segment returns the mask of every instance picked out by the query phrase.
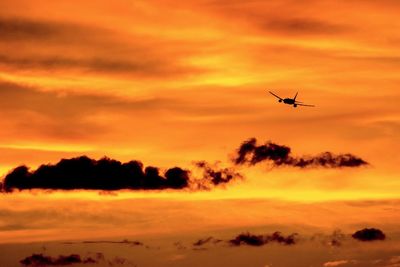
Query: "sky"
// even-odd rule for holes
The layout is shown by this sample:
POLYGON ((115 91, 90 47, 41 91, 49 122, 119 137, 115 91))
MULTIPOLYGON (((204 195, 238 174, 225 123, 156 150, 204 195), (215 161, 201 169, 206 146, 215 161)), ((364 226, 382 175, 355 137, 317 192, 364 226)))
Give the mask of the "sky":
POLYGON ((400 40, 399 4, 396 0, 306 1, 278 0, 269 1, 201 0, 96 1, 4 0, 0 2, 0 172, 3 190, 0 194, 0 254, 11 254, 6 263, 0 256, 0 265, 21 266, 20 260, 37 253, 53 257, 74 253, 95 259, 100 266, 294 266, 285 256, 289 252, 301 258, 297 266, 400 266, 399 197, 400 108, 397 103, 399 98, 400 40), (233 246, 228 242, 240 233, 270 234, 276 232, 300 234, 295 245, 268 244, 259 247, 233 246), (118 174, 132 167, 132 160, 138 161, 143 168, 153 166, 141 176, 144 180, 136 186, 116 184, 118 174), (370 242, 359 241, 350 235, 363 228, 377 228, 385 233, 387 239, 370 242), (78 243, 87 240, 126 240, 138 240, 149 245, 120 250, 126 243, 78 243), (292 97, 298 92, 298 100, 316 107, 295 107, 281 104, 268 91, 283 97, 292 97), (343 245, 335 247, 316 240, 315 236, 327 238, 339 228, 344 234, 343 245), (88 157, 89 172, 83 173, 72 160, 56 165, 61 160, 84 156, 88 157), (209 236, 223 241, 214 243, 209 241, 205 250, 197 251, 189 244, 209 236), (29 180, 12 180, 13 168, 26 165, 29 180), (106 171, 99 165, 103 156, 118 161, 106 171), (235 261, 226 262, 225 255, 234 255, 235 261), (103 183, 102 171, 112 178, 103 183), (96 249, 105 256, 90 254, 96 249))

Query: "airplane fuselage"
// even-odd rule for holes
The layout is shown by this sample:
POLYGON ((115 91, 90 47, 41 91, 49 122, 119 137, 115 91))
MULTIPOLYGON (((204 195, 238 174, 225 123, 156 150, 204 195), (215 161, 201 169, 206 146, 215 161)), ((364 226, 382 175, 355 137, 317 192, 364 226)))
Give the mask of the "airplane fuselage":
POLYGON ((295 100, 290 98, 287 98, 283 99, 283 102, 286 104, 293 105, 295 102, 295 100))

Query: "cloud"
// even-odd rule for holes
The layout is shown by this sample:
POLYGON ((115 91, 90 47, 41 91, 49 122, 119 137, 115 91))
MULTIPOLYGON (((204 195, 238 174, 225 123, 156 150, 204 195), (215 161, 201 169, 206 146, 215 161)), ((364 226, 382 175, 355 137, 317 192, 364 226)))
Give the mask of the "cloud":
POLYGON ((66 256, 61 255, 57 257, 46 256, 42 254, 31 254, 33 255, 27 257, 19 262, 25 266, 32 266, 36 267, 43 266, 62 266, 76 264, 89 264, 98 263, 98 260, 93 258, 89 257, 82 259, 80 255, 74 254, 73 254, 66 256))
POLYGON ((26 70, 33 71, 52 72, 60 70, 64 74, 66 70, 75 70, 83 72, 89 72, 114 75, 119 74, 127 76, 154 77, 173 77, 196 73, 204 73, 205 69, 183 64, 180 58, 185 56, 191 46, 186 42, 185 51, 177 49, 185 44, 171 41, 167 42, 160 39, 133 33, 125 34, 102 27, 68 22, 36 20, 19 17, 0 17, 0 44, 5 43, 5 48, 0 55, 0 67, 14 71, 22 71, 26 70), (26 49, 18 49, 19 47, 24 48, 27 43, 44 51, 40 53, 34 53, 26 49))
POLYGON ((372 228, 364 228, 364 229, 357 231, 353 234, 352 235, 353 238, 360 241, 368 241, 385 240, 386 236, 380 229, 372 228))
POLYGON ((233 167, 227 168, 222 168, 218 167, 218 163, 213 165, 204 161, 197 161, 199 162, 194 162, 195 166, 199 168, 203 171, 203 175, 201 179, 193 181, 194 187, 201 189, 207 189, 214 186, 223 185, 228 183, 234 180, 243 179, 243 175, 235 170, 233 167))
POLYGON ((301 168, 312 167, 337 168, 346 167, 357 167, 369 164, 362 159, 351 154, 340 154, 336 155, 330 152, 325 152, 315 156, 309 156, 295 157, 291 155, 291 149, 286 146, 268 142, 262 145, 257 145, 257 141, 255 137, 243 142, 236 152, 236 156, 233 161, 237 165, 255 165, 262 162, 268 162, 275 166, 288 166, 301 168))
POLYGON ((96 139, 103 134, 115 131, 121 125, 116 122, 112 125, 101 120, 94 119, 97 115, 104 116, 104 114, 112 117, 116 115, 129 118, 127 124, 136 124, 141 123, 139 119, 132 115, 141 112, 147 113, 151 111, 166 109, 176 109, 179 102, 173 99, 165 97, 152 97, 144 99, 131 99, 103 94, 98 94, 88 92, 64 91, 47 91, 40 87, 2 81, 0 78, 0 101, 3 130, 0 138, 5 137, 4 143, 13 142, 13 137, 17 140, 35 139, 88 140, 96 139), (8 100, 13 98, 13 102, 8 100))
POLYGON ((280 232, 275 232, 269 235, 254 235, 247 232, 248 233, 244 233, 240 234, 233 239, 228 242, 233 246, 247 245, 252 246, 262 246, 267 244, 273 242, 285 245, 292 245, 296 244, 298 234, 296 233, 287 236, 283 236, 280 232))
POLYGON ((31 20, 24 18, 15 18, 0 17, 0 34, 2 37, 2 41, 7 40, 36 40, 40 41, 52 39, 57 39, 63 36, 67 35, 74 36, 78 35, 81 31, 82 27, 78 27, 78 25, 67 24, 48 21, 39 21, 31 20))
POLYGON ((307 18, 276 18, 272 19, 261 19, 258 24, 265 30, 270 31, 278 32, 286 34, 303 35, 324 35, 340 33, 344 31, 345 27, 341 25, 334 24, 315 19, 307 18))
POLYGON ((63 159, 54 165, 42 165, 34 171, 30 171, 27 166, 19 166, 7 174, 3 182, 3 190, 9 192, 15 189, 23 190, 26 189, 51 189, 55 190, 59 189, 63 190, 86 189, 96 190, 143 189, 181 189, 189 187, 189 171, 176 167, 168 169, 162 177, 157 167, 148 166, 143 171, 143 164, 138 161, 133 161, 122 163, 116 160, 105 158, 98 160, 92 159, 84 156, 68 159, 63 159))
POLYGON ((103 253, 95 253, 95 257, 87 257, 83 258, 77 254, 73 254, 65 256, 61 255, 57 257, 46 256, 42 254, 33 254, 20 261, 21 264, 25 266, 39 267, 46 266, 62 266, 80 264, 88 264, 90 265, 103 263, 109 266, 137 266, 126 258, 119 257, 115 257, 111 259, 106 259, 103 253))
POLYGON ((346 33, 352 28, 349 25, 336 23, 338 21, 331 21, 329 17, 320 18, 303 13, 304 7, 299 4, 294 2, 289 4, 285 1, 276 1, 272 2, 258 1, 241 2, 223 1, 210 1, 212 4, 208 6, 220 15, 227 16, 230 21, 234 20, 236 24, 241 24, 249 26, 254 29, 272 34, 309 36, 322 35, 330 35, 346 33), (281 11, 279 13, 275 12, 277 10, 281 11))
POLYGON ((124 244, 132 246, 143 246, 144 244, 142 242, 138 241, 132 241, 125 239, 121 241, 111 241, 107 240, 93 241, 82 241, 82 243, 89 244, 124 244))
POLYGON ((134 57, 125 59, 106 56, 104 55, 94 55, 86 57, 67 57, 60 55, 51 55, 39 57, 30 55, 23 57, 12 57, 0 54, 0 66, 15 71, 28 70, 30 71, 35 70, 46 71, 44 72, 55 71, 76 70, 84 72, 89 72, 105 74, 121 74, 146 77, 151 76, 169 76, 184 75, 189 73, 202 72, 202 70, 189 67, 185 68, 181 66, 175 66, 170 62, 164 62, 164 60, 159 59, 134 57))
POLYGON ((0 185, 3 192, 11 192, 15 190, 46 189, 44 190, 74 190, 78 189, 111 191, 124 189, 137 190, 189 189, 193 190, 207 190, 217 186, 225 185, 236 179, 241 179, 244 177, 230 168, 217 168, 203 161, 196 163, 197 167, 202 169, 203 173, 201 178, 195 178, 191 175, 191 171, 177 167, 172 167, 161 173, 158 167, 150 166, 144 167, 140 161, 130 161, 125 163, 105 157, 98 160, 92 159, 86 156, 82 156, 68 159, 61 159, 57 164, 45 164, 41 165, 35 170, 30 170, 27 166, 23 165, 17 167, 8 173, 0 185))
POLYGON ((193 246, 200 247, 198 246, 202 246, 206 244, 211 243, 216 244, 221 242, 224 240, 219 239, 215 239, 215 238, 211 236, 203 239, 200 239, 193 243, 193 246))

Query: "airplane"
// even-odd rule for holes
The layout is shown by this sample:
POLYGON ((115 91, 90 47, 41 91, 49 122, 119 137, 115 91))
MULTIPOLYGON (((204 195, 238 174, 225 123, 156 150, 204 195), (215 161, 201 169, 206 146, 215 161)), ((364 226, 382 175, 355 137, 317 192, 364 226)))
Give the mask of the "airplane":
POLYGON ((274 96, 279 99, 278 102, 283 102, 284 104, 293 105, 293 107, 301 106, 312 107, 316 107, 313 105, 309 105, 299 101, 296 101, 296 98, 298 94, 298 91, 296 94, 294 97, 295 98, 282 98, 270 91, 268 92, 274 96))

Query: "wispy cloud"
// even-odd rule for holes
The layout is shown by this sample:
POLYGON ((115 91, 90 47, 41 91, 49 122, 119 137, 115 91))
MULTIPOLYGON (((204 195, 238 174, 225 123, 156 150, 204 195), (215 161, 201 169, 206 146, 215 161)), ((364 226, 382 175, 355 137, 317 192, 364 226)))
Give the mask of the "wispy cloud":
POLYGON ((336 155, 330 152, 325 152, 315 156, 306 156, 296 157, 291 155, 291 149, 286 146, 268 142, 262 145, 257 145, 257 141, 256 138, 252 138, 244 142, 243 142, 237 151, 237 154, 234 160, 234 164, 241 165, 247 164, 250 165, 255 165, 264 162, 270 163, 274 166, 288 166, 301 168, 312 167, 337 168, 346 167, 357 167, 369 164, 362 159, 351 154, 340 154, 336 155))

